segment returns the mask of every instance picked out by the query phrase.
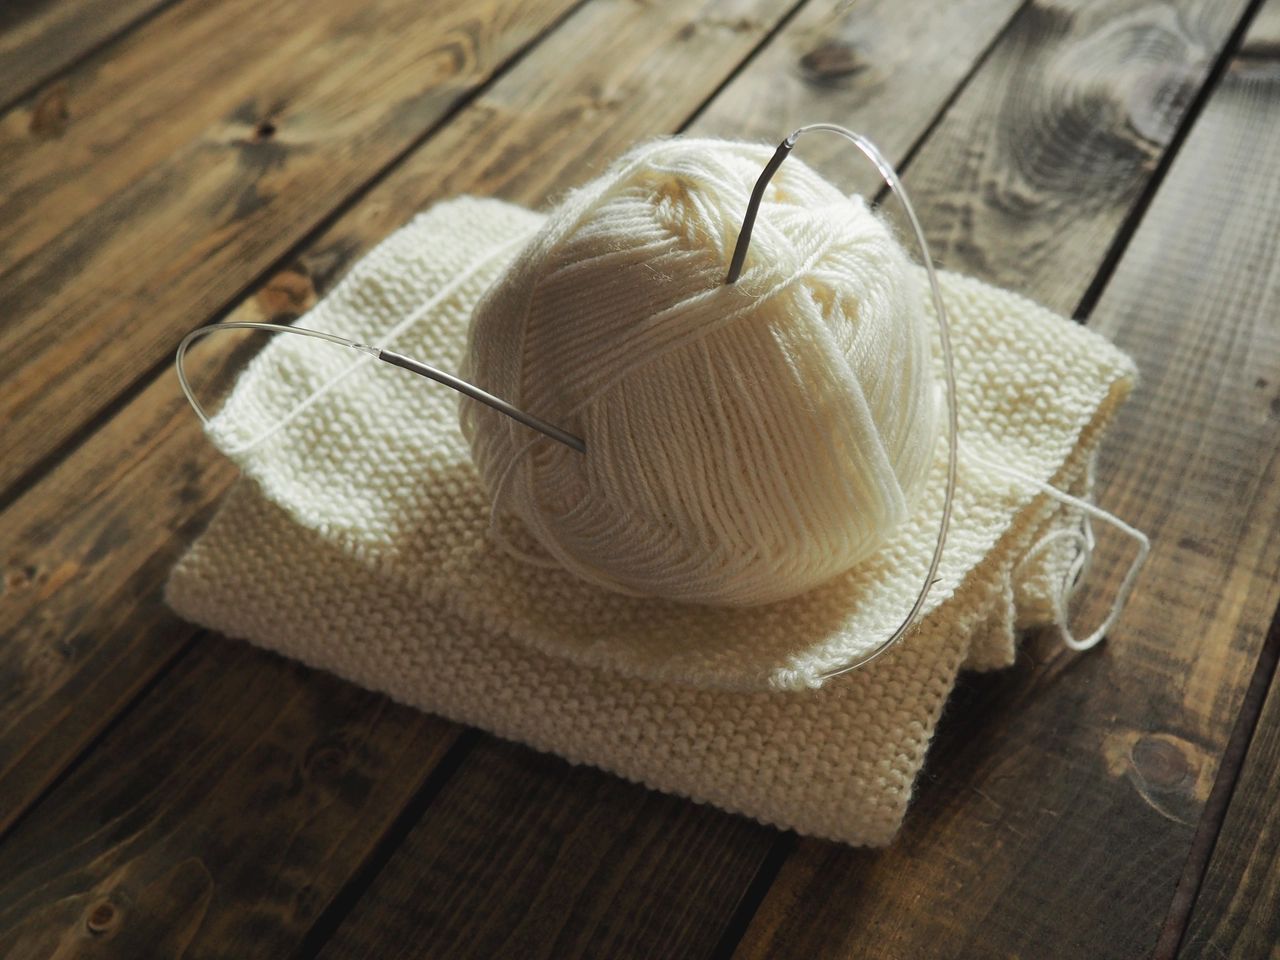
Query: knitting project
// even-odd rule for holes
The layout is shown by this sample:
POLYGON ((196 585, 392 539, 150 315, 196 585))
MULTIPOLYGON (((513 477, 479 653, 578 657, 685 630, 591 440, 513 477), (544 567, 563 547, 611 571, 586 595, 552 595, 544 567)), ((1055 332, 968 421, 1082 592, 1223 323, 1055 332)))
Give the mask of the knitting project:
MULTIPOLYGON (((969 457, 962 462, 952 529, 939 583, 920 623, 895 649, 866 667, 820 686, 820 676, 892 629, 917 591, 936 532, 943 461, 937 461, 922 505, 886 547, 835 582, 791 600, 746 610, 706 609, 612 594, 556 570, 528 566, 504 554, 487 535, 489 506, 458 428, 456 394, 412 376, 301 338, 277 338, 251 362, 209 432, 252 480, 238 482, 209 528, 174 569, 166 596, 179 614, 414 705, 648 785, 813 835, 856 844, 886 844, 897 830, 941 707, 962 665, 985 670, 1012 662, 1015 630, 1061 620, 1061 580, 1072 559, 1069 537, 1038 553, 1031 548, 1049 532, 1079 525, 1075 512, 969 457)), ((963 448, 1079 495, 1089 493, 1090 464, 1104 424, 1133 384, 1133 364, 1104 339, 1015 295, 944 273, 944 293, 953 325, 963 448)), ((301 324, 385 345, 448 367, 459 362, 472 307, 541 223, 541 216, 498 201, 463 198, 434 207, 378 246, 301 324)))

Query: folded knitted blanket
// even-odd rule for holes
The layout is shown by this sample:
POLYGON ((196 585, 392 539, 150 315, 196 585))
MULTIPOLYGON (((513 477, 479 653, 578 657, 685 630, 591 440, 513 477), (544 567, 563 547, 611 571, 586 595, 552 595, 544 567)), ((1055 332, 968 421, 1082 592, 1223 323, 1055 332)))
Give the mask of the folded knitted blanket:
MULTIPOLYGON (((822 684, 821 675, 868 648, 897 624, 914 598, 936 536, 945 460, 935 463, 928 493, 914 516, 882 550, 830 584, 795 599, 749 609, 706 608, 612 594, 558 571, 522 564, 488 538, 489 507, 457 425, 457 395, 408 374, 302 338, 277 338, 250 363, 209 431, 251 480, 238 482, 210 527, 173 571, 166 596, 181 615, 415 705, 646 784, 809 834, 862 845, 887 843, 900 824, 925 748, 960 667, 993 668, 1012 661, 1016 629, 1060 621, 1062 583, 1075 549, 1069 537, 1033 550, 1047 534, 1079 525, 1076 513, 987 465, 990 460, 1079 495, 1088 495, 1090 463, 1104 424, 1133 384, 1132 362, 1102 338, 1017 296, 959 276, 942 275, 956 357, 962 448, 952 528, 938 582, 919 624, 896 648, 870 665, 822 684)), ((539 225, 540 215, 497 201, 464 198, 433 207, 380 245, 301 324, 385 345, 453 369, 460 363, 471 307, 539 225)))

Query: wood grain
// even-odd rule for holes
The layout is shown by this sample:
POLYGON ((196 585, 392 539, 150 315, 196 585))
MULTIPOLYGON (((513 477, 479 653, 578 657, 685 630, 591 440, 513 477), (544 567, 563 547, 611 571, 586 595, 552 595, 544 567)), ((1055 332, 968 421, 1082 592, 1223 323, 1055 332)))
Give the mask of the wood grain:
MULTIPOLYGON (((739 76, 699 114, 692 128, 698 133, 776 144, 797 127, 817 121, 852 126, 873 140, 885 155, 903 162, 983 57, 1024 0, 959 0, 949 3, 898 3, 893 0, 868 0, 855 5, 808 3, 739 76)), ((830 136, 807 137, 795 154, 848 191, 874 197, 884 186, 878 174, 847 142, 830 136)))
MULTIPOLYGON (((1276 799, 1280 792, 1280 686, 1273 678, 1231 801, 1178 953, 1181 958, 1247 958, 1280 957, 1280 827, 1276 815, 1276 799)), ((1275 627, 1273 642, 1280 644, 1280 627, 1275 627)))
POLYGON ((127 717, 106 744, 70 775, 38 813, 0 846, 0 954, 13 960, 30 957, 285 956, 295 946, 328 899, 415 791, 451 742, 458 729, 327 676, 312 674, 279 658, 254 654, 252 670, 236 669, 249 653, 242 644, 220 641, 200 645, 146 700, 146 710, 127 717), (390 767, 406 771, 391 783, 381 774, 390 767))
POLYGON ((1280 794, 1280 685, 1273 681, 1210 863, 1179 952, 1183 958, 1256 958, 1280 956, 1280 826, 1275 815, 1276 799, 1280 794))
POLYGON ((945 266, 1030 295, 1055 310, 1071 313, 1171 142, 1175 132, 1247 3, 1204 3, 1197 0, 1110 0, 1100 3, 1036 1, 1023 8, 982 69, 918 152, 908 185, 916 208, 930 211, 927 224, 931 246, 945 266))
MULTIPOLYGON (((23 0, 0 6, 0 110, 24 98, 59 72, 97 46, 130 27, 170 0, 23 0)), ((58 123, 47 123, 52 116, 65 119, 59 84, 52 84, 44 93, 32 113, 33 125, 42 129, 32 131, 44 134, 56 130, 58 123)))
MULTIPOLYGON (((1071 656, 1051 637, 1038 638, 1011 672, 968 680, 950 704, 903 834, 894 847, 880 854, 856 853, 806 841, 784 867, 741 945, 738 956, 939 956, 1136 957, 1153 948, 1280 591, 1280 489, 1276 481, 1280 426, 1274 400, 1280 342, 1274 337, 1276 240, 1280 209, 1273 126, 1263 135, 1258 98, 1242 98, 1231 74, 1211 96, 1088 322, 1136 357, 1144 378, 1105 445, 1099 501, 1152 535, 1155 548, 1140 587, 1111 641, 1096 654, 1071 656)), ((1065 50, 1035 49, 1028 33, 1010 43, 1026 60, 1020 68, 998 50, 990 64, 1002 92, 979 76, 907 175, 948 258, 1007 280, 1021 270, 1017 287, 1065 308, 1081 296, 1125 209, 1104 203, 1133 197, 1149 163, 1135 150, 1126 184, 1107 128, 1073 140, 1047 124, 1041 132, 1061 155, 1074 142, 1083 155, 1059 158, 1066 169, 1110 171, 1093 197, 1083 176, 1069 208, 1055 190, 1021 192, 1024 223, 1017 222, 1002 185, 1021 181, 1043 145, 1000 134, 1000 128, 1029 129, 1006 104, 1034 103, 1045 72, 1077 46, 1112 45, 1116 24, 1081 16, 1056 31, 1034 30, 1065 50), (955 190, 942 189, 948 175, 961 177, 955 190)), ((1128 27, 1194 23, 1147 7, 1119 18, 1128 27)), ((1099 583, 1116 583, 1122 544, 1105 540, 1099 583)), ((1188 49, 1212 49, 1232 25, 1224 18, 1210 34, 1202 20, 1188 49)), ((1095 594, 1079 615, 1097 619, 1110 597, 1095 594)), ((1165 50, 1172 41, 1153 38, 1148 48, 1165 50)), ((1170 111, 1186 98, 1164 97, 1170 111)))
POLYGON ((174 339, 235 297, 373 175, 397 158, 505 61, 578 0, 522 0, 512 3, 459 0, 384 0, 355 6, 339 2, 225 0, 173 7, 61 79, 69 119, 57 138, 33 137, 25 105, 0 121, 0 176, 9 188, 0 199, 0 361, 0 419, 6 423, 0 460, 0 491, 85 426, 122 389, 167 358, 174 339))
MULTIPOLYGON (((1158 397, 1118 431, 1132 464, 1107 463, 1105 501, 1176 539, 1155 562, 1168 587, 1135 614, 1135 649, 1075 660, 1037 643, 1014 674, 969 682, 952 705, 903 844, 878 856, 805 843, 768 900, 742 951, 754 955, 937 955, 938 951, 1045 955, 1045 942, 1090 955, 1125 955, 1153 922, 1216 760, 1214 737, 1230 717, 1274 571, 1273 463, 1257 466, 1256 449, 1275 450, 1275 438, 1250 418, 1242 430, 1223 411, 1258 408, 1260 393, 1217 392, 1222 362, 1276 365, 1258 315, 1242 326, 1234 299, 1198 288, 1200 261, 1134 268, 1127 296, 1101 305, 1153 360, 1158 397), (1168 458, 1187 464, 1192 511, 1165 491, 1168 458), (1187 416, 1194 424, 1172 439, 1145 420, 1154 413, 1187 416), (1229 318, 1208 332, 1184 321, 1188 311, 1229 318), (1156 310, 1141 311, 1145 286, 1169 285, 1156 310), (1113 925, 1078 932, 1082 917, 1113 925)), ((931 138, 911 174, 935 185, 926 218, 952 263, 991 257, 992 275, 1069 311, 1078 300, 1163 149, 1238 6, 1197 16, 1189 5, 1111 5, 1097 12, 1034 9, 1008 33, 956 108, 963 120, 931 138), (1094 109, 1113 139, 1089 142, 1078 118, 1094 109), (1038 97, 1067 104, 1067 120, 1031 110, 1038 97), (1060 153, 1067 159, 1063 182, 1039 183, 1060 153), (1001 144, 990 132, 1003 123, 1015 131, 1001 144)), ((680 938, 703 949, 769 845, 752 826, 486 739, 436 801, 405 849, 432 854, 421 872, 397 855, 339 933, 335 954, 387 950, 395 931, 422 932, 405 905, 451 895, 452 869, 461 864, 464 891, 449 902, 477 916, 440 915, 433 923, 459 949, 528 945, 544 930, 569 952, 673 952, 680 938), (644 931, 667 883, 712 908, 702 922, 644 931), (500 855, 557 857, 543 882, 518 862, 495 867, 475 845, 492 836, 500 855), (586 790, 636 832, 635 849, 615 847, 612 825, 575 799, 586 790), (540 915, 519 917, 497 888, 509 883, 540 898, 540 915), (621 917, 605 916, 609 897, 581 887, 584 872, 628 906, 621 917), (636 893, 611 885, 638 868, 653 885, 636 893), (365 926, 381 919, 390 927, 379 940, 365 926), (690 839, 676 848, 655 827, 690 839), (562 801, 585 823, 555 814, 562 801)), ((0 743, 18 776, 0 777, 0 814, 15 815, 190 637, 157 607, 157 582, 232 473, 205 449, 167 376, 147 388, 0 519, 7 579, 0 616, 28 631, 1 652, 0 682, 21 697, 0 743)), ((180 764, 163 783, 164 749, 138 772, 137 840, 98 836, 102 796, 128 799, 130 754, 165 736, 181 739, 188 754, 216 749, 222 732, 209 712, 189 731, 172 704, 216 688, 217 711, 230 717, 261 707, 253 679, 268 657, 240 646, 198 645, 12 833, 23 865, 0 924, 23 950, 137 955, 140 943, 194 955, 224 941, 243 946, 244 904, 220 902, 239 868, 220 851, 248 831, 229 815, 238 785, 278 776, 290 761, 215 783, 209 771, 180 764), (110 891, 115 866, 137 864, 123 892, 145 906, 130 913, 85 897, 110 891), (148 792, 174 789, 195 809, 168 846, 163 825, 182 817, 148 792), (60 867, 29 873, 42 837, 60 867), (184 777, 212 789, 205 805, 184 777)), ((418 204, 465 189, 533 201, 592 172, 632 138, 678 126, 773 21, 713 4, 688 21, 673 4, 635 16, 673 19, 632 23, 622 4, 592 3, 545 41, 542 72, 514 70, 244 304, 239 317, 295 312, 418 204), (600 55, 590 47, 632 28, 600 55)), ((271 904, 308 900, 297 916, 268 922, 265 955, 288 950, 376 842, 377 830, 334 842, 333 824, 306 824, 294 842, 337 845, 314 887, 301 871, 278 868, 271 904)), ((374 795, 392 781, 400 799, 367 815, 383 828, 424 773, 395 755, 397 735, 371 732, 365 777, 374 795)), ((310 704, 313 675, 293 669, 271 674, 270 696, 310 704)), ((301 707, 286 746, 316 733, 319 723, 301 707)), ((268 812, 279 825, 308 807, 289 794, 268 812)), ((441 725, 420 749, 434 758, 457 729, 441 725)), ((1179 236, 1188 217, 1187 193, 1162 235, 1179 236)), ((1145 244, 1152 261, 1164 254, 1146 226, 1125 263, 1145 244)), ((264 837, 244 844, 267 843, 264 863, 287 864, 264 837)), ((336 722, 355 726, 368 719, 357 706, 336 722)), ((735 84, 764 89, 748 68, 735 84)), ((816 58, 837 73, 838 50, 816 58)), ((1227 225, 1199 220, 1216 237, 1227 225)))
POLYGON ((447 958, 708 957, 757 865, 743 853, 768 849, 775 832, 750 821, 636 787, 617 778, 487 737, 452 778, 321 954, 322 958, 447 958))

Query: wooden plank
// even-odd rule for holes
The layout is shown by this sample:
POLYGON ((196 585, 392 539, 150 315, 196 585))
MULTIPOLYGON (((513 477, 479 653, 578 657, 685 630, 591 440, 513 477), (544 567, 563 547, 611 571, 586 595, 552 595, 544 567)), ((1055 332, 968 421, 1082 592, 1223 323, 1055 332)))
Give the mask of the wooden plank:
MULTIPOLYGON (((1144 380, 1113 430, 1100 467, 1100 502, 1153 535, 1152 559, 1124 620, 1106 647, 1085 657, 1068 654, 1050 637, 1040 638, 1012 672, 969 680, 954 699, 930 758, 918 802, 897 845, 877 856, 803 842, 781 872, 739 948, 737 956, 1146 956, 1154 947, 1280 591, 1280 422, 1275 409, 1277 278, 1280 196, 1276 148, 1280 130, 1269 113, 1275 66, 1262 86, 1246 80, 1246 54, 1214 90, 1089 320, 1137 358, 1144 380)), ((1125 51, 1163 51, 1158 69, 1192 81, 1231 27, 1230 10, 1174 18, 1166 8, 1113 9, 1113 18, 1083 12, 1046 30, 1047 10, 1032 9, 907 174, 944 256, 1067 308, 1080 298, 1154 156, 1156 145, 1124 146, 1136 129, 1172 130, 1188 98, 1161 95, 1162 112, 1152 117, 1124 84, 1110 89, 1102 80, 1134 76, 1125 51), (1074 76, 1093 117, 1114 119, 1085 135, 1071 113, 1053 123, 1053 101, 1074 102, 1058 64, 1087 63, 1098 73, 1074 76), (1036 169, 1053 181, 1034 191, 1028 178, 1036 169), (1175 46, 1195 56, 1188 62, 1168 58, 1175 46)), ((1096 620, 1108 598, 1094 595, 1081 615, 1096 620)), ((1103 572, 1114 584, 1120 558, 1114 555, 1103 572)))
MULTIPOLYGON (((178 4, 72 72, 64 81, 69 121, 56 139, 22 135, 7 139, 0 174, 7 188, 0 200, 0 378, 0 420, 6 423, 0 466, 0 490, 74 435, 123 389, 165 359, 175 338, 233 298, 382 168, 391 163, 505 61, 579 0, 527 0, 478 4, 464 0, 379 0, 372 4, 226 0, 215 4, 178 4)), ((24 134, 28 124, 23 106, 0 124, 24 134)))
POLYGON ((655 956, 704 957, 710 955, 756 864, 726 851, 767 850, 775 832, 757 824, 637 787, 611 776, 487 737, 446 786, 321 954, 323 958, 410 956, 417 958, 550 958, 655 956))
MULTIPOLYGON (((0 10, 0 110, 21 99, 94 48, 132 27, 170 0, 27 0, 8 3, 0 10)), ((65 119, 64 88, 54 83, 31 110, 32 125, 46 133, 55 133, 65 119)))
MULTIPOLYGON (((0 532, 12 571, 0 628, 12 628, 16 641, 0 649, 10 697, 6 697, 1 812, 10 822, 119 707, 131 690, 161 669, 190 632, 172 625, 158 607, 155 592, 174 553, 233 472, 210 451, 169 376, 159 379, 6 513, 0 532), (65 628, 88 625, 68 644, 65 628)), ((244 308, 251 314, 277 311, 283 301, 308 299, 306 279, 323 285, 333 264, 380 236, 432 199, 471 189, 532 202, 580 178, 642 136, 678 126, 758 42, 781 14, 776 4, 758 0, 689 0, 659 6, 601 0, 583 8, 318 241, 305 267, 267 287, 244 308)), ((65 900, 67 885, 106 897, 115 889, 117 857, 96 831, 108 775, 128 784, 137 743, 162 738, 178 722, 165 705, 180 700, 185 678, 227 690, 216 699, 216 715, 250 714, 261 691, 251 680, 273 658, 238 644, 217 655, 202 643, 172 676, 165 676, 102 741, 82 769, 54 787, 0 845, 0 876, 17 876, 0 890, 1 933, 35 952, 50 942, 38 929, 52 929, 56 941, 81 935, 82 918, 45 899, 46 890, 65 900), (34 836, 64 852, 49 874, 24 868, 34 836)), ((205 912, 197 930, 189 930, 190 913, 159 902, 146 916, 146 938, 192 939, 190 950, 256 955, 237 938, 238 921, 254 891, 225 882, 230 866, 204 851, 237 843, 248 860, 257 839, 236 829, 227 811, 239 809, 238 782, 232 778, 210 785, 208 796, 171 835, 163 818, 137 817, 130 845, 148 856, 147 878, 166 877, 195 861, 208 873, 188 899, 205 912)), ((276 924, 258 955, 278 955, 278 941, 293 940, 328 906, 396 812, 394 803, 359 808, 368 830, 331 852, 334 868, 319 878, 264 868, 280 897, 306 898, 302 918, 276 924)), ((767 856, 771 834, 724 813, 672 802, 691 834, 759 836, 759 842, 720 843, 703 868, 709 876, 750 877, 753 858, 767 856)), ((372 732, 370 754, 381 759, 362 772, 373 794, 411 795, 430 765, 406 761, 372 732)), ((285 792, 273 799, 272 823, 302 821, 293 842, 309 845, 328 841, 310 834, 304 798, 285 792)), ((272 698, 309 702, 312 684, 333 682, 301 670, 273 677, 272 698)), ((453 739, 457 729, 422 716, 426 746, 453 739)), ((180 730, 193 753, 218 729, 180 730)), ((626 789, 643 805, 645 792, 593 773, 609 790, 626 789)), ((708 931, 718 931, 726 918, 713 911, 699 916, 708 931)), ((138 940, 125 937, 115 955, 133 956, 138 940)), ((632 919, 602 917, 594 935, 607 936, 608 923, 632 919)), ((116 949, 105 938, 95 946, 109 955, 116 949)), ((191 878, 183 871, 173 882, 182 889, 191 878)))
POLYGON ((248 656, 242 644, 220 641, 200 645, 195 655, 185 659, 145 703, 151 725, 126 721, 104 747, 73 772, 42 811, 0 845, 0 955, 10 958, 61 956, 287 956, 353 868, 353 858, 373 845, 447 748, 458 729, 340 681, 276 658, 254 655, 252 670, 236 669, 248 656), (421 773, 387 781, 382 772, 397 767, 421 773))

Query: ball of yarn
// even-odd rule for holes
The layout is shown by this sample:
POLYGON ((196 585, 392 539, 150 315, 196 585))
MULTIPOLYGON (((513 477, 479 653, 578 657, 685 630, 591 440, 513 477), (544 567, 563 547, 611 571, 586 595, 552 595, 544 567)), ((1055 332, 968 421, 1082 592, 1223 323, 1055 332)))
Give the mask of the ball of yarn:
POLYGON ((745 268, 736 285, 723 282, 749 196, 772 150, 760 146, 712 140, 668 139, 642 145, 564 200, 475 308, 463 373, 473 383, 585 439, 585 455, 555 442, 476 402, 462 400, 461 424, 496 514, 516 516, 549 561, 603 587, 630 594, 722 605, 758 604, 797 595, 846 570, 875 550, 914 507, 931 462, 939 415, 921 282, 896 238, 859 198, 846 196, 795 157, 782 166, 764 195, 745 268))

